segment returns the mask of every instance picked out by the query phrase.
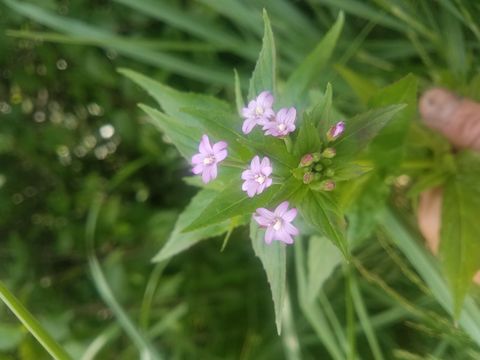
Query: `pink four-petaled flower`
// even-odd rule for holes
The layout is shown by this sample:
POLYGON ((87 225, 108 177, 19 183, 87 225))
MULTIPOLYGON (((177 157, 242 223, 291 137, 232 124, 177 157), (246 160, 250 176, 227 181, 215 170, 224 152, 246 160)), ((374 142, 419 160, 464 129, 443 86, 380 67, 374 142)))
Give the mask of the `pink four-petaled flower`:
POLYGON ((266 228, 265 237, 265 242, 270 245, 273 240, 281 241, 287 244, 292 244, 294 240, 291 236, 295 236, 299 234, 298 228, 291 224, 297 214, 296 208, 288 209, 289 205, 288 201, 285 201, 278 205, 273 212, 264 208, 257 208, 254 218, 260 226, 266 228))
POLYGON ((242 128, 243 133, 247 134, 251 132, 253 128, 257 125, 263 125, 269 121, 275 116, 272 106, 274 101, 273 95, 268 91, 264 91, 259 94, 257 98, 249 102, 248 106, 242 109, 242 115, 245 119, 242 128))
POLYGON ((278 111, 274 119, 264 124, 263 129, 265 131, 265 135, 271 135, 277 137, 284 137, 295 130, 296 110, 293 106, 289 108, 284 108, 278 111))
POLYGON ((199 145, 199 152, 192 157, 191 161, 193 166, 192 171, 195 174, 202 174, 202 179, 205 184, 209 182, 217 177, 217 164, 222 161, 227 157, 227 144, 224 140, 211 145, 207 135, 203 135, 199 145))
POLYGON ((248 196, 252 197, 256 194, 260 194, 268 187, 272 184, 272 180, 269 176, 271 175, 272 171, 272 167, 269 158, 265 157, 260 161, 259 156, 255 156, 251 161, 250 168, 244 171, 241 176, 243 180, 245 180, 242 186, 242 190, 247 192, 248 196))

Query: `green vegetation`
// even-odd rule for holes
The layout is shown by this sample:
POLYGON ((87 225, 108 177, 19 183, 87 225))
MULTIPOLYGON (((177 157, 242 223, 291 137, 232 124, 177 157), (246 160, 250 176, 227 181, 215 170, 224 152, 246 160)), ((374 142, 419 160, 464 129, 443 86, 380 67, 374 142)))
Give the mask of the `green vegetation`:
POLYGON ((478 288, 470 280, 479 267, 480 159, 469 151, 454 152, 444 139, 420 125, 417 107, 418 93, 433 85, 443 86, 480 101, 479 65, 480 7, 475 1, 351 0, 205 0, 26 1, 2 0, 0 4, 0 311, 0 359, 321 359, 480 359, 480 313, 478 288), (190 173, 188 162, 204 132, 229 141, 236 159, 247 162, 256 150, 281 163, 280 172, 286 181, 249 202, 239 190, 238 169, 227 169, 206 188, 190 173), (294 104, 302 113, 290 153, 283 143, 253 135, 242 136, 237 110, 264 89, 272 89, 282 107, 294 104), (327 130, 341 116, 347 119, 346 137, 338 140, 334 175, 338 188, 326 194, 305 187, 291 172, 302 155, 319 147, 327 130), (258 207, 278 199, 281 195, 291 200, 301 211, 301 234, 293 246, 267 245, 250 215, 258 207), (426 250, 415 224, 416 203, 422 190, 443 184, 445 191, 440 262, 426 250))

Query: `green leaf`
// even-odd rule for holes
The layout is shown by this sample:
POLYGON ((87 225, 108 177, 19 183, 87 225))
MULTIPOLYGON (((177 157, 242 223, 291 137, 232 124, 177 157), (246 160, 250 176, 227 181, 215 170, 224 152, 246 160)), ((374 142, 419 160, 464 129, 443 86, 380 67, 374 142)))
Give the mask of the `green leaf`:
POLYGON ((251 214, 259 207, 264 207, 270 200, 281 186, 279 185, 273 185, 259 195, 249 198, 246 193, 241 189, 242 185, 241 183, 240 174, 223 190, 217 194, 200 215, 195 218, 191 222, 183 231, 188 232, 218 223, 236 216, 241 216, 251 214))
POLYGON ((373 96, 370 102, 371 107, 375 108, 402 103, 408 105, 398 112, 392 119, 379 133, 372 142, 369 148, 371 157, 380 168, 395 170, 403 159, 405 150, 405 144, 409 128, 410 120, 414 118, 417 112, 417 86, 418 82, 415 76, 410 74, 393 84, 381 90, 373 96))
POLYGON ((242 110, 245 105, 242 94, 240 79, 238 75, 238 73, 236 69, 234 69, 234 85, 236 106, 238 114, 240 115, 242 114, 242 110))
POLYGON ((247 141, 246 137, 242 134, 240 129, 241 125, 241 121, 237 114, 230 111, 225 111, 220 109, 183 108, 182 112, 194 118, 204 131, 216 141, 219 140, 223 140, 228 142, 229 157, 231 160, 233 156, 245 161, 250 160, 254 155, 251 149, 250 149, 244 145, 247 141))
POLYGON ((293 153, 299 158, 307 153, 320 152, 322 143, 318 132, 315 126, 312 118, 307 114, 305 114, 302 121, 294 144, 293 153))
POLYGON ((402 104, 403 105, 393 105, 369 111, 356 116, 346 121, 345 132, 334 144, 334 146, 337 150, 337 157, 350 157, 359 153, 396 114, 406 106, 402 104))
POLYGON ((321 100, 314 107, 311 112, 311 115, 317 125, 318 132, 320 135, 323 142, 326 142, 326 134, 330 128, 335 122, 333 105, 332 100, 333 92, 332 87, 330 83, 328 83, 324 94, 321 100))
POLYGON ((204 212, 217 192, 209 189, 201 189, 185 209, 180 215, 169 238, 161 250, 151 261, 157 262, 164 261, 181 252, 186 250, 202 240, 223 234, 232 228, 243 223, 240 219, 225 220, 211 225, 206 226, 200 229, 186 233, 181 231, 190 223, 192 219, 196 218, 204 212))
POLYGON ((269 245, 266 244, 264 240, 264 230, 260 230, 254 219, 250 223, 250 236, 253 249, 256 255, 260 260, 265 271, 271 290, 274 306, 276 326, 279 336, 281 332, 281 326, 282 310, 284 305, 286 290, 286 245, 279 241, 274 241, 269 245))
POLYGON ((362 104, 366 105, 371 97, 379 88, 369 79, 351 70, 346 67, 340 65, 336 65, 335 68, 352 89, 357 97, 358 97, 362 104))
POLYGON ((188 107, 206 110, 222 110, 227 112, 232 110, 229 104, 214 97, 206 95, 200 94, 181 92, 137 72, 127 69, 118 69, 119 72, 134 82, 150 94, 159 104, 164 111, 169 115, 190 125, 190 121, 197 121, 189 115, 185 113, 181 110, 188 107))
POLYGON ((338 248, 331 243, 327 238, 319 236, 313 236, 309 238, 308 259, 308 275, 306 292, 307 292, 306 298, 310 302, 314 302, 325 281, 329 278, 335 269, 341 262, 343 258, 338 248))
POLYGON ((476 271, 480 269, 480 223, 477 218, 480 211, 480 189, 478 185, 478 180, 480 176, 480 157, 474 153, 465 152, 458 155, 457 160, 458 167, 457 172, 444 186, 440 250, 440 257, 442 265, 451 289, 454 302, 454 315, 457 319, 460 314, 465 297, 472 283, 472 279, 476 271))
POLYGON ((314 50, 309 54, 292 74, 287 81, 284 94, 282 96, 281 105, 294 105, 300 107, 304 107, 306 103, 308 89, 315 80, 318 79, 332 55, 344 24, 344 16, 342 11, 333 26, 316 46, 314 50))
POLYGON ((309 191, 302 199, 299 209, 305 219, 315 230, 324 235, 337 246, 347 259, 350 257, 348 249, 348 245, 344 233, 344 218, 329 209, 329 206, 321 193, 312 191, 309 191))
POLYGON ((253 99, 261 92, 266 90, 271 91, 274 95, 276 92, 275 84, 276 78, 276 52, 273 34, 267 12, 264 10, 263 14, 264 24, 264 34, 262 48, 250 81, 248 99, 253 99))
POLYGON ((190 158, 197 150, 199 139, 201 138, 202 132, 198 127, 193 127, 185 125, 177 121, 173 118, 144 104, 140 104, 139 107, 149 115, 149 122, 167 136, 167 140, 174 144, 177 149, 185 159, 190 160, 190 158))

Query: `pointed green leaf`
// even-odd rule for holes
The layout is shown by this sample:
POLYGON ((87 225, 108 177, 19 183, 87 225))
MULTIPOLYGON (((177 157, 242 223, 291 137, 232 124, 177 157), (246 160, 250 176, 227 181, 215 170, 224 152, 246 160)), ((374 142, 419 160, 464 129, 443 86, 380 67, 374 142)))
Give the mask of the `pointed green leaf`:
POLYGON ((165 113, 178 120, 185 121, 189 125, 193 124, 188 122, 196 119, 180 110, 188 107, 207 110, 213 109, 220 110, 227 112, 232 110, 229 104, 211 96, 200 94, 181 92, 134 71, 127 69, 119 69, 119 72, 133 81, 151 95, 159 104, 165 113))
POLYGON ((309 191, 303 198, 299 209, 305 220, 319 233, 324 235, 337 246, 346 258, 349 258, 348 245, 344 233, 344 219, 332 211, 330 211, 322 194, 318 192, 309 191))
POLYGON ((370 79, 363 76, 346 67, 340 65, 336 65, 335 68, 347 83, 354 92, 356 96, 360 99, 361 103, 365 105, 367 104, 370 98, 378 89, 377 85, 374 84, 370 79))
POLYGON ((464 152, 457 157, 458 171, 444 186, 440 250, 440 259, 452 292, 454 303, 454 317, 459 318, 465 297, 472 284, 472 279, 476 271, 480 269, 480 223, 477 218, 480 213, 480 189, 478 185, 478 180, 480 176, 480 155, 464 152))
POLYGON ((234 69, 234 79, 235 87, 234 85, 236 106, 238 114, 240 115, 242 114, 242 110, 245 105, 242 94, 240 79, 238 75, 238 73, 236 69, 234 69))
POLYGON ((218 193, 199 216, 194 218, 190 218, 191 223, 182 231, 188 232, 226 220, 236 216, 241 216, 251 214, 259 207, 264 207, 280 188, 280 185, 273 185, 259 195, 249 198, 246 193, 241 189, 242 185, 240 177, 240 172, 237 176, 222 192, 218 193))
POLYGON ((402 104, 403 105, 393 105, 369 111, 356 116, 350 119, 346 120, 345 132, 334 144, 334 146, 337 150, 337 157, 350 157, 359 153, 398 112, 406 106, 402 104))
POLYGON ((410 74, 393 84, 380 90, 370 101, 370 105, 375 108, 402 103, 407 105, 404 109, 400 110, 384 128, 379 133, 372 142, 369 148, 371 156, 377 165, 382 168, 395 169, 399 164, 403 158, 405 150, 405 144, 410 123, 410 120, 414 118, 417 112, 417 81, 416 77, 410 74))
POLYGON ((299 129, 297 137, 296 136, 293 152, 299 158, 307 153, 320 152, 322 143, 318 132, 313 122, 312 117, 307 114, 305 114, 302 122, 299 129))
POLYGON ((276 76, 276 52, 273 34, 267 12, 264 10, 263 14, 264 24, 264 34, 262 46, 259 57, 252 75, 250 82, 248 97, 249 100, 253 99, 261 92, 266 90, 271 91, 274 95, 276 92, 275 86, 276 76))
POLYGON ((330 83, 328 83, 324 94, 321 100, 314 107, 311 112, 311 115, 317 127, 320 136, 323 142, 326 142, 326 134, 330 128, 335 122, 335 113, 332 101, 333 91, 332 87, 330 83))
POLYGON ((218 192, 208 189, 201 189, 191 201, 179 217, 169 238, 158 254, 154 257, 152 261, 159 262, 167 259, 181 252, 186 250, 197 243, 205 239, 223 234, 233 227, 240 225, 244 223, 241 219, 237 219, 235 223, 233 220, 225 220, 188 233, 181 232, 191 221, 191 219, 200 216, 206 210, 212 199, 218 192))
POLYGON ((316 298, 325 281, 328 279, 335 269, 341 262, 343 258, 338 248, 331 243, 327 238, 318 236, 313 236, 309 239, 308 258, 308 266, 307 295, 307 300, 312 303, 316 298))
POLYGON ((276 327, 279 336, 281 332, 281 326, 282 310, 284 305, 286 290, 286 245, 279 241, 274 241, 269 245, 264 242, 264 230, 260 229, 253 219, 250 224, 250 236, 253 249, 256 255, 260 260, 265 271, 271 290, 274 306, 276 327))
POLYGON ((149 122, 164 134, 166 135, 167 140, 171 142, 185 159, 189 160, 193 154, 197 152, 198 143, 202 133, 198 127, 192 127, 180 123, 171 117, 144 104, 140 104, 139 107, 149 115, 149 122))
POLYGON ((307 92, 313 81, 318 79, 332 55, 344 24, 344 16, 341 11, 335 23, 332 27, 317 45, 314 50, 310 53, 293 73, 287 81, 284 94, 281 101, 282 105, 293 104, 293 105, 303 107, 307 98, 307 92))

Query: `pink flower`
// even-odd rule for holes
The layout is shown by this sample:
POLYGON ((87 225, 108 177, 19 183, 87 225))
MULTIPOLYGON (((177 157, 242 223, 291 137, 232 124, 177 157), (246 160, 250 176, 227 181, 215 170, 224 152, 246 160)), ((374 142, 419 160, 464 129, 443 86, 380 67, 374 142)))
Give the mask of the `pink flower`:
POLYGON ((293 107, 289 108, 284 108, 278 111, 278 112, 273 120, 264 124, 263 129, 267 131, 265 131, 265 135, 272 135, 276 137, 284 137, 291 132, 295 130, 296 109, 293 107))
POLYGON ((274 240, 282 241, 287 244, 292 244, 294 240, 292 237, 300 234, 297 228, 291 224, 297 214, 296 208, 288 209, 289 205, 288 201, 284 201, 272 212, 264 208, 257 208, 254 218, 260 226, 266 228, 265 237, 265 241, 268 245, 274 240))
POLYGON ((341 121, 337 123, 330 128, 327 133, 327 140, 330 141, 336 140, 344 131, 345 127, 345 122, 343 121, 341 121))
POLYGON ((272 184, 272 179, 268 177, 272 174, 272 167, 270 161, 268 157, 264 157, 261 162, 259 156, 255 156, 252 160, 250 165, 250 169, 243 171, 241 178, 245 181, 242 186, 242 190, 247 192, 248 196, 252 197, 256 194, 260 194, 268 187, 272 184))
POLYGON ((256 125, 263 125, 275 116, 272 106, 274 101, 273 95, 268 91, 262 91, 256 99, 249 102, 248 106, 242 109, 242 115, 245 119, 242 128, 243 134, 249 134, 256 125))
POLYGON ((199 145, 199 153, 194 155, 191 160, 193 166, 192 171, 195 174, 202 174, 202 179, 205 184, 209 182, 217 177, 217 164, 222 161, 227 157, 227 143, 223 141, 218 142, 211 146, 209 139, 207 135, 203 135, 199 145))

